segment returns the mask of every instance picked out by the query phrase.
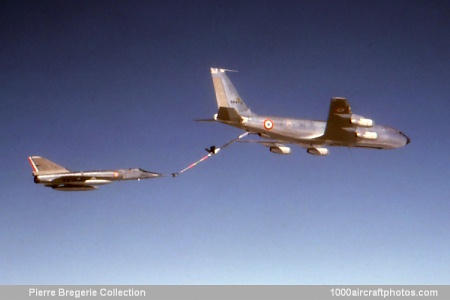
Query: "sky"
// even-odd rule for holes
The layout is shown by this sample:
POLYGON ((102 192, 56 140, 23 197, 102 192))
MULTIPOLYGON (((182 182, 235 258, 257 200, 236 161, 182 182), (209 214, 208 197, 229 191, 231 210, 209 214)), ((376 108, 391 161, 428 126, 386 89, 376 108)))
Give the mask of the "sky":
POLYGON ((2 170, 0 177, 0 284, 450 284, 450 141, 448 137, 450 126, 450 4, 446 1, 335 1, 2 1, 0 5, 0 151, 2 170), (197 119, 210 118, 218 112, 209 67, 239 70, 229 75, 244 101, 257 114, 326 120, 331 96, 347 97, 355 113, 401 130, 412 139, 408 146, 393 150, 331 148, 329 157, 309 156, 304 149, 294 146, 292 155, 275 155, 259 145, 237 143, 180 176, 137 181, 120 181, 90 192, 60 192, 34 184, 27 156, 41 155, 71 170, 106 170, 137 167, 167 174, 179 171, 206 154, 203 148, 225 143, 243 132, 222 124, 193 122, 197 119))

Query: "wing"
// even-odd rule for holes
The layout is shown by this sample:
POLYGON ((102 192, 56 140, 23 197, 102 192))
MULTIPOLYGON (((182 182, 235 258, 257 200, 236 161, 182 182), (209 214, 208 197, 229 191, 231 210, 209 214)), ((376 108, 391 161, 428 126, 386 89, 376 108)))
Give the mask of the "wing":
POLYGON ((270 152, 284 155, 291 154, 291 150, 290 147, 285 146, 282 141, 272 140, 243 140, 245 141, 240 141, 238 142, 255 143, 260 144, 264 146, 269 148, 270 152))
POLYGON ((85 184, 85 182, 92 179, 94 177, 90 176, 74 176, 68 175, 70 176, 65 175, 67 176, 56 177, 55 179, 51 180, 51 185, 56 185, 66 184, 70 183, 76 185, 81 185, 85 184))
POLYGON ((357 140, 355 133, 355 127, 352 123, 351 119, 352 115, 351 109, 347 99, 334 97, 331 101, 330 106, 325 132, 323 136, 324 139, 334 141, 346 143, 355 143, 357 140))
POLYGON ((67 184, 63 184, 65 185, 52 186, 48 186, 55 190, 64 191, 85 191, 96 190, 97 188, 96 186, 86 185, 81 185, 67 184))
POLYGON ((84 191, 93 190, 97 189, 97 186, 111 183, 110 180, 101 179, 97 179, 91 176, 80 176, 74 175, 76 176, 71 176, 57 177, 44 185, 53 189, 63 191, 84 191))
POLYGON ((285 141, 271 140, 243 140, 237 142, 244 143, 253 143, 262 145, 268 147, 282 147, 286 146, 282 143, 286 143, 285 141))

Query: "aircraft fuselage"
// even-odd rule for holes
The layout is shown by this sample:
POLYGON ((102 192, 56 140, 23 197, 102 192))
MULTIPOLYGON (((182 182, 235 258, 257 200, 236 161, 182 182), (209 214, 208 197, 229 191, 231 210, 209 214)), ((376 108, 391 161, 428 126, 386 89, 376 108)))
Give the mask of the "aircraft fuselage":
POLYGON ((38 156, 29 157, 29 161, 33 169, 34 181, 37 184, 41 184, 45 186, 50 187, 56 190, 67 191, 84 191, 97 189, 97 186, 111 183, 115 181, 124 180, 137 180, 160 177, 164 176, 163 174, 146 171, 140 168, 97 171, 80 171, 76 172, 70 171, 44 158, 38 156))
POLYGON ((281 154, 291 154, 290 148, 283 144, 294 144, 307 149, 307 153, 321 156, 328 155, 328 146, 358 147, 380 149, 392 149, 402 147, 409 143, 410 139, 399 130, 386 126, 375 125, 373 120, 352 113, 350 106, 346 98, 340 97, 332 97, 327 121, 321 121, 293 118, 265 116, 256 114, 247 106, 226 74, 227 69, 211 68, 211 74, 217 103, 218 111, 213 120, 242 129, 250 133, 258 134, 263 140, 246 141, 260 144, 270 148, 270 152, 281 154))
POLYGON ((392 149, 402 147, 409 143, 409 138, 401 132, 396 129, 387 126, 375 125, 368 127, 351 127, 349 123, 348 131, 354 133, 356 140, 352 143, 326 139, 324 135, 327 124, 325 121, 320 121, 304 119, 277 117, 269 116, 254 115, 247 117, 242 117, 240 122, 215 119, 219 122, 229 125, 257 134, 263 138, 279 140, 281 142, 286 142, 296 144, 306 148, 309 147, 334 146, 357 147, 380 149, 392 149))

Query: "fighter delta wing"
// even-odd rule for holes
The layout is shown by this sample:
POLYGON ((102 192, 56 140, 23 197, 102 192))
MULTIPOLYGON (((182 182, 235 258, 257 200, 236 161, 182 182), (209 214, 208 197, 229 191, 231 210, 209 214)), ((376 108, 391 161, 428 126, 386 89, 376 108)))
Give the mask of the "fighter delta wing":
POLYGON ((335 97, 331 99, 328 121, 319 121, 303 119, 263 116, 256 114, 249 109, 226 74, 227 69, 211 68, 211 74, 218 108, 218 112, 214 116, 213 120, 242 129, 252 134, 257 134, 263 140, 241 141, 258 143, 269 148, 271 152, 281 154, 291 154, 291 149, 283 144, 294 144, 307 149, 307 153, 315 155, 323 156, 328 154, 327 146, 362 147, 376 149, 392 149, 402 147, 409 143, 410 139, 404 134, 398 130, 387 126, 375 125, 371 119, 367 119, 352 113, 348 101, 344 98, 335 97))
POLYGON ((130 169, 122 169, 107 171, 85 171, 73 172, 45 158, 38 156, 33 156, 28 158, 30 164, 33 170, 34 182, 37 184, 42 184, 53 189, 63 191, 85 191, 97 189, 97 186, 112 183, 113 181, 126 180, 138 180, 166 176, 162 174, 147 171, 138 168, 130 169))

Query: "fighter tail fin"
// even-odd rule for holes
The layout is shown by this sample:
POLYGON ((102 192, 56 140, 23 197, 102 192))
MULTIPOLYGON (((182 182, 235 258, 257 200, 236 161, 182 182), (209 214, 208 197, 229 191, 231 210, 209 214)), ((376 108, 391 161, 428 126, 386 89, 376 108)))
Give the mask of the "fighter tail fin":
POLYGON ((33 175, 46 174, 63 173, 70 172, 70 171, 63 167, 45 158, 38 156, 31 156, 33 157, 28 157, 29 162, 33 170, 33 175))
POLYGON ((217 102, 218 108, 222 107, 233 108, 241 115, 250 115, 251 111, 244 102, 239 95, 237 91, 225 72, 230 70, 221 69, 215 68, 211 68, 211 73, 217 102))

